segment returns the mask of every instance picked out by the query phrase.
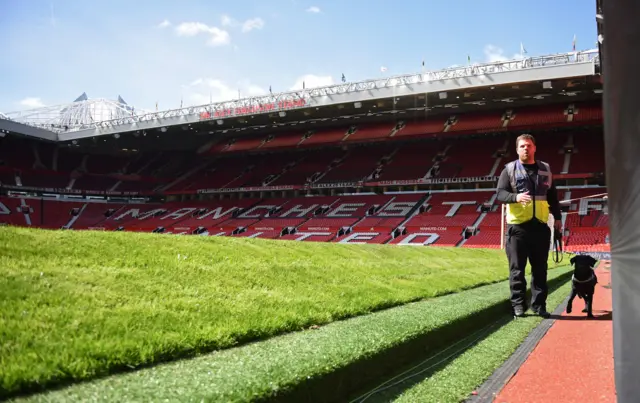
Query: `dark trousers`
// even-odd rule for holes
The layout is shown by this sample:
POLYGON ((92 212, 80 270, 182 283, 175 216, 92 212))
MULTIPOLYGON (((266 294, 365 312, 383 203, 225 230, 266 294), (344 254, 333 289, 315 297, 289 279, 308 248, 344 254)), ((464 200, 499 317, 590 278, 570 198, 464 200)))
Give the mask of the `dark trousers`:
POLYGON ((526 309, 525 299, 527 282, 525 276, 525 268, 528 260, 531 266, 531 291, 532 295, 531 307, 534 311, 542 308, 546 309, 546 301, 548 292, 547 279, 548 260, 551 237, 551 229, 544 223, 534 220, 527 223, 508 225, 507 231, 506 250, 510 270, 509 282, 511 294, 510 298, 512 306, 522 306, 526 309))

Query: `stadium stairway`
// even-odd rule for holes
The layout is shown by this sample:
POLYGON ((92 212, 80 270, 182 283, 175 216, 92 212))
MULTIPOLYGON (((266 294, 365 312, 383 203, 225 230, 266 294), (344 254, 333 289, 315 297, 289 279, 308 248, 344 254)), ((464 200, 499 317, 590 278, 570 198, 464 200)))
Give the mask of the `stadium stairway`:
POLYGON ((418 214, 422 208, 426 206, 429 200, 432 196, 430 192, 426 192, 420 199, 409 212, 406 216, 404 220, 394 230, 392 234, 392 238, 385 243, 390 243, 394 239, 399 236, 406 235, 406 230, 405 226, 412 218, 418 214))
POLYGON ((489 173, 489 176, 495 176, 498 171, 499 168, 508 149, 509 141, 508 137, 504 142, 502 147, 496 152, 496 157, 493 165, 489 173))

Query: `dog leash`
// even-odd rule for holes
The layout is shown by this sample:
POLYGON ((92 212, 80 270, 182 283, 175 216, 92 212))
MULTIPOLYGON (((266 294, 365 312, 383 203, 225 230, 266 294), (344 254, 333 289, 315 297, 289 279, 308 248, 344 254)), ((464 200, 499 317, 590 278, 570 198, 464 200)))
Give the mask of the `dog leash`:
POLYGON ((554 236, 553 245, 554 252, 553 257, 554 263, 558 263, 562 262, 563 258, 563 256, 562 233, 556 229, 554 227, 553 238, 554 236))

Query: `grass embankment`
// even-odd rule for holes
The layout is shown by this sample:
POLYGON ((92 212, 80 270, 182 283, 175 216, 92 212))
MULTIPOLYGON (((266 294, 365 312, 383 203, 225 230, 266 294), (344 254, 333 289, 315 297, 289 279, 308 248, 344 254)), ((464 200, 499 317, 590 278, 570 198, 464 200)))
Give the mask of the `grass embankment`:
MULTIPOLYGON (((404 364, 419 357, 431 356, 445 346, 497 320, 503 323, 510 317, 506 308, 506 281, 441 297, 409 304, 370 314, 332 323, 315 330, 307 330, 275 337, 268 340, 208 354, 189 360, 183 360, 75 385, 64 389, 33 396, 20 401, 41 402, 91 401, 96 402, 127 401, 183 401, 234 402, 265 401, 292 402, 320 402, 349 401, 348 396, 367 385, 378 386, 381 374, 391 374, 404 364)), ((469 382, 461 385, 461 381, 480 382, 477 373, 484 374, 486 364, 479 370, 470 364, 479 363, 473 358, 460 376, 448 371, 438 378, 438 394, 429 394, 434 399, 421 399, 415 390, 416 401, 449 401, 450 395, 463 396, 469 382), (448 386, 456 388, 451 392, 447 390, 448 386)), ((570 271, 564 267, 549 272, 549 278, 553 288, 569 279, 570 271)), ((487 364, 494 365, 505 357, 498 354, 498 360, 492 360, 487 364)), ((498 345, 504 348, 504 340, 498 345)), ((524 318, 523 322, 534 322, 524 318)))
POLYGON ((56 383, 86 379, 118 370, 132 368, 234 346, 241 343, 369 312, 382 308, 454 292, 506 279, 505 257, 502 251, 445 248, 393 247, 381 245, 349 245, 322 243, 306 243, 215 237, 186 237, 136 233, 53 231, 1 227, 0 235, 0 395, 50 386, 56 383))

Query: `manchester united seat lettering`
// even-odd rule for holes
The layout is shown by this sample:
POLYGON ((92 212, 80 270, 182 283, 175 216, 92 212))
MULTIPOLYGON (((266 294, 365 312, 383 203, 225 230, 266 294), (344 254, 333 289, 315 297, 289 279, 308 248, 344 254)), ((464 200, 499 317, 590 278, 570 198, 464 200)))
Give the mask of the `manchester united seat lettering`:
POLYGON ((414 202, 396 202, 394 203, 390 203, 378 212, 377 216, 384 217, 403 217, 407 216, 416 203, 414 202))
POLYGON ((9 208, 1 202, 0 203, 0 215, 9 215, 11 212, 9 208))
POLYGON ((280 214, 279 218, 286 218, 293 214, 295 218, 302 218, 306 216, 318 208, 319 206, 318 204, 314 204, 306 207, 300 204, 299 204, 290 208, 281 214, 280 214))
POLYGON ((296 232, 297 238, 294 239, 297 241, 303 241, 313 236, 329 236, 332 234, 329 232, 296 232))
POLYGON ((214 220, 215 220, 230 214, 238 209, 238 207, 232 207, 224 211, 222 207, 218 207, 216 208, 211 210, 196 219, 201 220, 203 220, 210 217, 214 220))
POLYGON ((368 241, 373 239, 380 234, 376 232, 355 232, 346 236, 346 237, 339 241, 339 243, 353 243, 358 244, 367 243, 361 241, 368 241))
POLYGON ((167 210, 161 208, 157 209, 153 209, 140 214, 140 208, 136 208, 134 209, 130 209, 121 214, 113 219, 117 221, 122 219, 128 216, 142 220, 149 218, 156 214, 165 212, 167 210))
POLYGON ((410 234, 405 238, 398 243, 398 245, 411 246, 417 246, 430 245, 436 242, 440 237, 440 235, 435 233, 428 233, 418 233, 410 234), (421 242, 419 240, 415 242, 418 238, 425 238, 425 240, 421 242))
POLYGON ((174 219, 176 220, 181 218, 191 213, 197 209, 195 208, 181 208, 173 212, 162 217, 161 220, 174 219))
POLYGON ((255 206, 251 208, 245 212, 239 215, 238 218, 259 218, 263 217, 266 213, 273 209, 274 209, 280 206, 272 205, 258 205, 260 206, 255 206), (265 212, 261 214, 255 212, 261 211, 261 210, 265 212))
POLYGON ((446 217, 451 217, 455 215, 462 205, 475 205, 478 203, 475 201, 446 201, 441 203, 443 204, 441 205, 450 205, 452 206, 448 212, 447 211, 446 217))
POLYGON ((579 214, 584 215, 588 214, 589 211, 596 210, 602 210, 604 204, 606 200, 602 198, 592 198, 588 199, 581 199, 579 205, 579 214))
POLYGON ((365 206, 365 203, 349 203, 347 204, 341 204, 327 214, 327 217, 336 218, 347 218, 352 217, 355 212, 360 208, 365 206))

